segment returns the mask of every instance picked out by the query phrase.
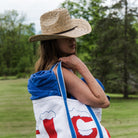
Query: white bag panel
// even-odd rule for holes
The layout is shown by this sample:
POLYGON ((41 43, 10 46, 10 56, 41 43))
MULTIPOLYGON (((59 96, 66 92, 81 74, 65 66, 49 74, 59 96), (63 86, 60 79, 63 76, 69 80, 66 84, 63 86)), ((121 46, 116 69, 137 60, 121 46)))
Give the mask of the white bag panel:
MULTIPOLYGON (((69 138, 71 138, 71 135, 68 123, 65 107, 64 102, 62 97, 58 96, 49 96, 51 97, 47 97, 31 101, 33 102, 34 114, 35 112, 36 125, 40 132, 41 133, 36 136, 39 138, 40 136, 43 137, 49 137, 48 133, 45 128, 43 122, 45 119, 49 121, 52 119, 54 124, 55 130, 57 133, 57 137, 60 138, 64 137, 69 138)), ((92 128, 96 128, 96 125, 94 121, 92 120, 89 122, 84 122, 81 119, 81 117, 85 117, 92 118, 86 106, 78 101, 73 99, 67 99, 67 102, 71 118, 76 117, 78 116, 80 119, 76 121, 77 127, 81 128, 79 130, 82 135, 92 133, 92 128), (83 124, 88 127, 83 130, 84 128, 85 127, 80 125, 83 124)), ((95 114, 100 116, 101 111, 100 108, 95 108, 92 110, 96 113, 95 114)), ((99 137, 99 134, 97 134, 97 138, 99 137)))
POLYGON ((46 132, 48 136, 48 134, 45 129, 43 124, 43 120, 47 119, 49 122, 52 118, 53 119, 53 123, 55 128, 56 133, 57 131, 58 138, 66 137, 67 138, 71 138, 70 130, 69 128, 68 121, 66 116, 66 112, 64 104, 62 97, 56 96, 51 96, 49 97, 44 98, 40 99, 31 101, 33 102, 33 105, 34 111, 36 122, 37 127, 41 133, 37 135, 39 136, 42 135, 46 136, 46 132))

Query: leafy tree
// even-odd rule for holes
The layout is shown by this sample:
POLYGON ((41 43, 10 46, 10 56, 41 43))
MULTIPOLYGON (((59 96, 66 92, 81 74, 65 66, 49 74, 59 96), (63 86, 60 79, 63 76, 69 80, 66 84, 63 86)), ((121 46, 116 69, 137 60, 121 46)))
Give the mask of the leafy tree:
POLYGON ((10 11, 6 11, 2 14, 0 14, 0 62, 0 75, 15 75, 21 72, 26 72, 25 67, 31 67, 33 62, 33 56, 34 56, 33 52, 33 48, 29 42, 28 41, 29 36, 33 35, 35 30, 34 29, 34 24, 30 24, 28 25, 24 24, 25 18, 25 16, 21 16, 14 10, 10 11), (24 63, 24 66, 21 65, 21 62, 24 63))
MULTIPOLYGON (((132 59, 138 59, 138 55, 137 57, 136 54, 138 51, 138 46, 136 42, 137 34, 137 32, 135 28, 134 29, 134 24, 135 24, 137 19, 136 16, 137 15, 138 17, 137 9, 135 8, 129 7, 131 6, 127 3, 131 1, 125 0, 119 0, 119 1, 111 6, 110 11, 108 17, 108 19, 115 19, 119 21, 115 23, 119 25, 116 27, 114 27, 113 32, 110 34, 108 35, 112 35, 115 33, 116 38, 114 38, 114 40, 111 40, 111 44, 114 41, 115 43, 114 48, 114 52, 116 56, 116 61, 115 63, 119 65, 117 67, 116 65, 116 70, 119 70, 120 74, 120 82, 122 86, 122 88, 120 87, 121 88, 124 95, 124 98, 128 98, 128 94, 132 91, 133 91, 132 86, 132 77, 133 79, 133 80, 137 78, 137 71, 134 69, 137 64, 137 62, 132 59), (116 43, 117 41, 118 43, 118 44, 116 43)), ((133 81, 133 83, 137 83, 135 82, 133 81)), ((118 74, 117 71, 116 74, 118 74)))
POLYGON ((136 41, 137 36, 136 23, 137 19, 136 17, 137 13, 136 9, 133 9, 127 5, 127 0, 121 0, 115 3, 110 6, 103 6, 102 0, 77 0, 72 2, 73 1, 64 2, 61 6, 68 8, 70 12, 73 16, 86 19, 91 25, 93 29, 92 33, 88 35, 78 39, 78 54, 87 64, 91 70, 93 74, 97 77, 103 82, 105 87, 108 92, 115 92, 115 93, 119 92, 124 93, 124 98, 128 98, 129 92, 133 92, 136 85, 136 81, 138 77, 137 75, 137 69, 133 69, 137 66, 137 62, 138 54, 137 56, 138 49, 136 41))

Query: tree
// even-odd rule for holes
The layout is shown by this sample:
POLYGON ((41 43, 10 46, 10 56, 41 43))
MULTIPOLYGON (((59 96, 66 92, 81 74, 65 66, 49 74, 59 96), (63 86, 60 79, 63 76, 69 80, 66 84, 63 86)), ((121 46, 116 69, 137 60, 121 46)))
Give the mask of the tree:
POLYGON ((92 33, 79 39, 78 50, 79 56, 86 62, 93 74, 97 77, 103 82, 105 87, 108 92, 113 92, 117 93, 120 92, 124 94, 124 98, 128 98, 128 94, 131 92, 134 92, 134 86, 138 77, 136 74, 136 69, 134 69, 137 64, 137 60, 133 60, 138 58, 137 54, 138 50, 136 41, 137 35, 137 31, 134 26, 136 23, 137 19, 136 17, 137 13, 136 9, 132 9, 128 4, 126 9, 126 0, 121 0, 117 2, 112 4, 111 6, 107 5, 107 6, 102 4, 102 0, 95 0, 91 1, 87 0, 79 0, 74 2, 69 1, 62 4, 63 7, 67 7, 72 15, 76 17, 81 17, 89 21, 93 29, 92 33))
POLYGON ((138 16, 137 8, 131 7, 130 5, 130 1, 126 0, 119 0, 117 3, 113 4, 111 8, 112 10, 112 16, 113 14, 116 18, 120 18, 122 21, 122 23, 120 25, 121 32, 122 32, 120 36, 121 41, 120 44, 121 47, 119 48, 121 51, 120 57, 122 57, 122 74, 123 90, 124 98, 128 98, 130 86, 131 87, 130 85, 132 81, 130 76, 137 78, 137 76, 133 76, 132 73, 134 69, 136 64, 137 64, 134 60, 132 63, 132 59, 137 58, 134 53, 138 52, 138 50, 137 46, 138 46, 136 42, 137 32, 135 28, 134 29, 134 24, 135 24, 137 19, 136 16, 138 16), (133 70, 131 69, 133 66, 133 70))
POLYGON ((29 36, 33 35, 35 30, 34 29, 34 24, 30 24, 28 25, 24 24, 25 18, 25 16, 21 16, 14 10, 10 11, 5 11, 4 14, 0 14, 0 62, 0 75, 15 75, 22 72, 29 72, 26 70, 28 70, 27 68, 31 67, 33 60, 33 48, 29 42, 28 41, 29 36), (23 65, 27 67, 21 70, 21 61, 23 62, 24 59, 25 60, 24 62, 25 64, 23 65))

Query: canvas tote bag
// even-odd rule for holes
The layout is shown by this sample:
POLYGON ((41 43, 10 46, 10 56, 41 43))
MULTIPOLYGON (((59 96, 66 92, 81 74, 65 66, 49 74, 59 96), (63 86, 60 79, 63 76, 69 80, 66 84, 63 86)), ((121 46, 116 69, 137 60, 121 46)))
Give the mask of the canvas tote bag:
POLYGON ((100 123, 100 118, 96 117, 99 115, 100 117, 100 108, 92 108, 81 103, 77 100, 75 99, 71 99, 67 98, 67 96, 61 67, 61 62, 58 63, 57 72, 57 76, 59 87, 61 94, 61 96, 55 96, 45 97, 37 100, 33 100, 33 106, 36 123, 36 137, 39 138, 110 138, 110 134, 109 133, 100 123))

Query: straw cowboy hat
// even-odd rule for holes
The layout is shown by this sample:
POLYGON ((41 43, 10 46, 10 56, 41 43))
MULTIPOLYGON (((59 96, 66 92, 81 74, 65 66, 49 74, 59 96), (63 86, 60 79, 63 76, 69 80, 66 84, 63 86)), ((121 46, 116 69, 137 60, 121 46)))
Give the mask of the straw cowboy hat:
POLYGON ((40 20, 41 30, 42 34, 31 36, 29 39, 30 42, 37 41, 46 40, 62 38, 68 37, 71 38, 76 38, 87 34, 91 32, 91 27, 89 23, 86 20, 82 19, 71 19, 70 14, 69 16, 68 10, 64 8, 60 8, 49 12, 44 13, 40 18, 40 20))

